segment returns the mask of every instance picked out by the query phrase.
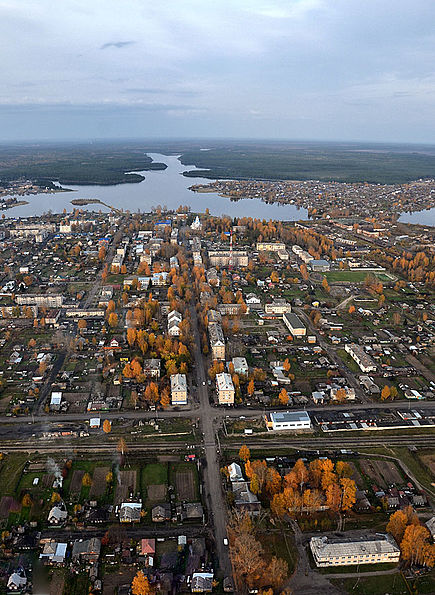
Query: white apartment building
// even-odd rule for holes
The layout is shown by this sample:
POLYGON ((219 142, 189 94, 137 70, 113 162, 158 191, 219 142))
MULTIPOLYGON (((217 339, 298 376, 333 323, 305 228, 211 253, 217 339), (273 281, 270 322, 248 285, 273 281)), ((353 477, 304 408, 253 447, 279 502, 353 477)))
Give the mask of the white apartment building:
POLYGON ((171 399, 172 405, 187 405, 187 380, 185 374, 172 374, 171 377, 171 399))
POLYGON ((235 391, 231 376, 230 374, 224 372, 216 375, 216 383, 218 396, 218 400, 220 405, 234 405, 234 399, 235 391))
POLYGON ((323 536, 321 537, 312 537, 310 541, 310 547, 317 567, 324 567, 350 565, 382 563, 389 562, 399 562, 400 550, 391 536, 384 534, 376 534, 374 535, 369 535, 358 538, 339 538, 323 536))

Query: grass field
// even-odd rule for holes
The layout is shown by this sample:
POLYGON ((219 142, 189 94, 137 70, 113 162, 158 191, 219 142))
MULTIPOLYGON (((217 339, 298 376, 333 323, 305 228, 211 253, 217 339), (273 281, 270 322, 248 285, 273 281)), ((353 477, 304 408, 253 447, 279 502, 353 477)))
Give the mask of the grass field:
POLYGON ((377 277, 382 281, 387 282, 392 280, 389 276, 381 272, 375 272, 352 270, 339 270, 337 271, 331 271, 323 274, 328 280, 328 282, 345 282, 362 283, 366 278, 369 274, 377 277))

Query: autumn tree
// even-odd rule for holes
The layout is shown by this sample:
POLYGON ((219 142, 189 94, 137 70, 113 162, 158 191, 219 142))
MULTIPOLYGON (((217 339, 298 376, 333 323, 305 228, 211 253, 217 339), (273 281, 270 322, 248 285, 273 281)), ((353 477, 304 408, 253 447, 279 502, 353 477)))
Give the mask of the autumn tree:
POLYGON ((108 319, 108 323, 111 328, 114 328, 118 326, 118 316, 115 312, 111 312, 109 315, 108 319))
POLYGON ((250 458, 250 450, 246 445, 242 445, 240 448, 239 453, 239 459, 244 462, 246 463, 250 458))
POLYGON ((90 487, 92 484, 92 479, 89 473, 85 473, 82 479, 82 486, 85 487, 90 487))
POLYGON ((133 579, 132 584, 132 595, 150 595, 153 591, 149 583, 148 579, 140 569, 133 579))
POLYGON ((280 404, 285 405, 287 405, 289 401, 289 396, 287 390, 284 388, 282 388, 278 396, 280 404))
POLYGON ((381 399, 384 400, 388 399, 390 397, 391 393, 390 387, 387 385, 386 385, 382 388, 381 395, 381 399))
POLYGON ((286 561, 280 558, 273 556, 264 573, 267 578, 267 583, 271 585, 276 589, 282 586, 288 575, 288 565, 286 561))
POLYGON ((106 419, 103 423, 103 429, 104 433, 108 434, 110 433, 112 428, 110 420, 106 419))
POLYGON ((248 384, 247 389, 247 393, 251 398, 254 393, 255 389, 254 381, 255 380, 251 379, 248 384))

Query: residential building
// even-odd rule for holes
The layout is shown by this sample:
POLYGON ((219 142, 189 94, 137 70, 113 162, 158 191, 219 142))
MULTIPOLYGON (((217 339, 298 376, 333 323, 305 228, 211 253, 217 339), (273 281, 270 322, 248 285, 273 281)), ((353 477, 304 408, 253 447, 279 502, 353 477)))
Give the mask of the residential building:
POLYGON ((244 267, 248 266, 249 260, 247 251, 243 250, 233 250, 232 252, 229 250, 210 250, 208 254, 210 265, 216 267, 228 267, 231 261, 234 267, 244 267))
POLYGON ((290 313, 292 308, 291 309, 291 304, 284 299, 275 299, 273 302, 265 304, 265 313, 275 315, 282 315, 286 313, 290 313))
POLYGON ((212 360, 225 360, 225 341, 223 331, 221 325, 218 323, 209 323, 208 328, 210 343, 212 354, 212 360))
POLYGON ((172 336, 180 336, 181 332, 180 324, 182 321, 182 314, 176 310, 172 310, 168 315, 168 334, 172 336))
POLYGON ((330 269, 330 264, 327 260, 323 259, 314 259, 309 262, 310 269, 314 272, 328 272, 330 269))
POLYGON ((280 411, 278 412, 271 412, 266 414, 266 426, 268 430, 276 431, 285 430, 309 430, 312 428, 310 416, 306 411, 280 411))
POLYGON ((245 307, 243 304, 238 303, 234 303, 228 304, 229 303, 218 304, 218 310, 222 316, 227 315, 231 316, 240 314, 244 313, 245 307))
POLYGON ((141 518, 142 504, 141 502, 125 502, 120 505, 119 514, 119 519, 121 523, 126 523, 139 522, 141 518))
POLYGON ((234 373, 238 374, 239 375, 247 376, 249 372, 249 367, 247 361, 245 357, 236 357, 232 358, 232 363, 234 367, 234 373))
POLYGON ((219 287, 220 285, 220 281, 216 268, 212 267, 207 270, 207 283, 213 287, 219 287))
POLYGON ((306 335, 306 328, 299 318, 293 313, 287 312, 283 314, 283 321, 286 326, 294 337, 301 337, 306 335))
POLYGON ((257 251, 279 252, 282 252, 286 250, 286 247, 284 243, 280 242, 257 242, 257 251))
POLYGON ((161 372, 161 359, 152 358, 150 359, 145 359, 143 362, 143 373, 146 378, 160 378, 161 372))
POLYGON ((25 294, 21 295, 17 295, 15 299, 18 305, 36 305, 40 307, 53 308, 58 308, 62 306, 64 302, 64 296, 59 294, 25 294))
POLYGON ((72 557, 73 561, 76 562, 90 564, 97 564, 100 555, 101 547, 101 543, 100 539, 94 537, 88 540, 77 540, 73 542, 72 557))
POLYGON ((171 375, 171 399, 172 405, 187 405, 187 382, 186 375, 178 373, 171 375))
POLYGON ((234 404, 234 399, 235 391, 231 376, 230 374, 224 372, 216 375, 216 383, 218 396, 218 400, 219 404, 224 405, 230 405, 234 404))
POLYGON ((375 372, 377 371, 377 367, 374 361, 365 351, 362 346, 354 343, 347 343, 344 348, 347 353, 353 358, 360 368, 364 373, 375 372))
POLYGON ((400 555, 400 549, 390 535, 381 534, 363 536, 351 538, 322 536, 316 537, 312 537, 310 541, 310 546, 313 557, 317 567, 322 567, 367 564, 394 562, 398 562, 400 555))

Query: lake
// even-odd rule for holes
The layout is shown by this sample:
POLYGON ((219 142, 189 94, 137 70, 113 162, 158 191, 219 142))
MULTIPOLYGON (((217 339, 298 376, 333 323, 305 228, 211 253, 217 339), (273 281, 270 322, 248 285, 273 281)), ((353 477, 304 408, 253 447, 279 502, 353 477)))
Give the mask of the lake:
POLYGON ((138 172, 145 176, 145 180, 139 183, 108 186, 89 185, 85 186, 67 186, 74 192, 63 192, 51 194, 44 193, 23 197, 30 203, 3 211, 7 217, 24 217, 41 215, 51 210, 54 213, 62 213, 64 209, 68 212, 76 208, 98 211, 107 210, 104 206, 96 204, 82 207, 74 207, 70 201, 78 198, 99 199, 112 206, 133 212, 149 212, 153 206, 165 205, 170 209, 175 209, 180 205, 189 205, 193 212, 204 212, 208 208, 211 214, 219 216, 225 214, 234 217, 246 216, 278 220, 296 220, 308 218, 307 210, 291 205, 268 204, 258 199, 244 199, 234 202, 215 193, 194 193, 187 188, 194 184, 206 184, 212 181, 202 178, 188 178, 182 175, 184 171, 195 170, 195 166, 183 166, 176 156, 147 153, 153 160, 167 164, 167 170, 138 172))
POLYGON ((406 223, 417 224, 435 227, 435 208, 420 211, 403 213, 399 219, 400 222, 406 223))

